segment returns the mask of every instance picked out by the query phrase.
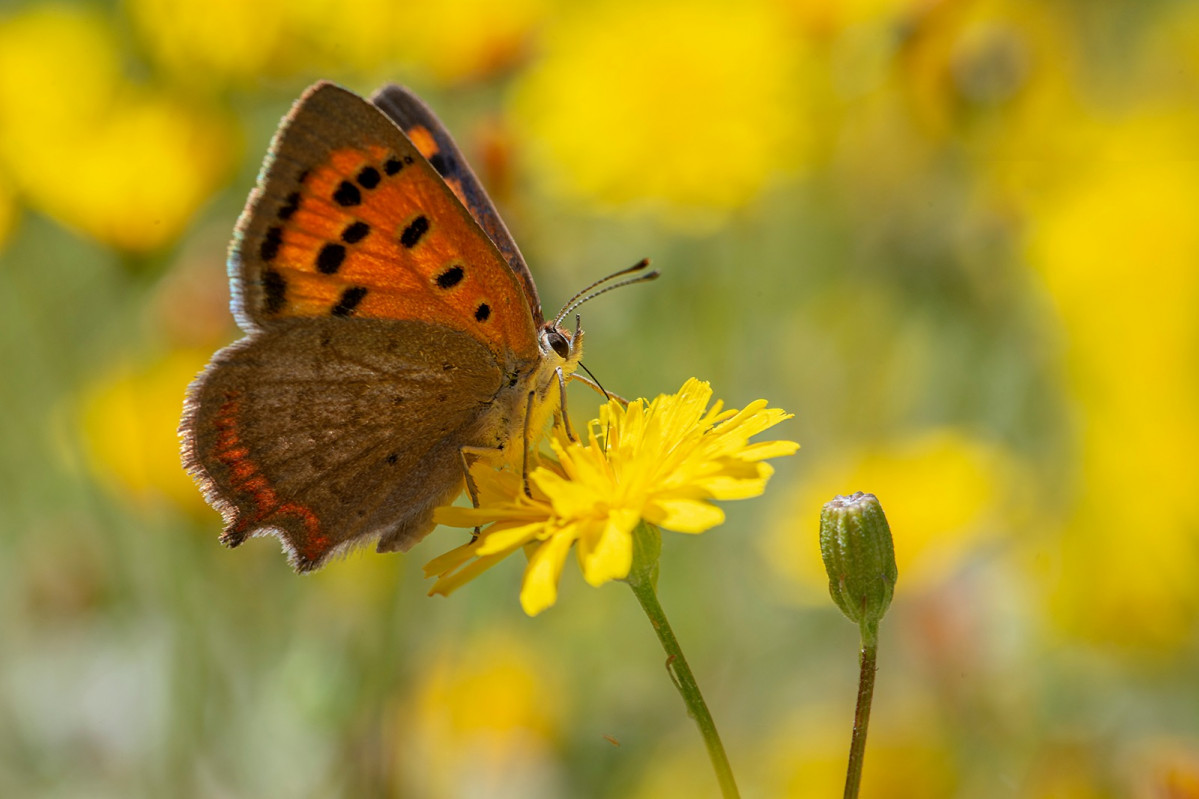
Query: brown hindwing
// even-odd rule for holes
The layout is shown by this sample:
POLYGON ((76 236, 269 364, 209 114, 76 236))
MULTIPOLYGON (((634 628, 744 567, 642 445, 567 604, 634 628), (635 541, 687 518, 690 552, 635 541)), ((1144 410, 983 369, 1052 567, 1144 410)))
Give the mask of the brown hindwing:
POLYGON ((223 349, 190 389, 181 428, 185 464, 226 519, 223 541, 234 547, 252 535, 277 534, 298 571, 317 569, 332 553, 377 539, 381 550, 406 549, 432 529, 431 510, 460 491, 462 476, 459 454, 461 447, 479 445, 492 401, 504 382, 504 372, 486 346, 461 331, 417 322, 327 319, 289 319, 223 349))

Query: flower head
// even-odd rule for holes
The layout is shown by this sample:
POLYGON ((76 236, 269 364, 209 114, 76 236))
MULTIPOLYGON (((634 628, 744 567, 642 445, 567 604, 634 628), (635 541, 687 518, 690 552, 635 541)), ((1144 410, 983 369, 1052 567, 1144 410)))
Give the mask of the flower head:
POLYGON ((529 472, 529 494, 525 493, 519 473, 478 463, 470 470, 478 492, 478 508, 445 507, 434 516, 442 524, 463 527, 485 526, 476 539, 435 559, 425 566, 426 575, 439 577, 430 593, 448 594, 516 550, 525 547, 530 558, 522 583, 521 606, 533 616, 556 601, 557 583, 571 545, 577 543, 577 556, 586 581, 593 586, 628 576, 633 554, 632 532, 640 520, 677 532, 700 533, 724 522, 724 512, 711 501, 747 498, 761 494, 773 470, 764 460, 794 453, 799 445, 789 440, 751 443, 749 439, 790 416, 779 409, 767 408, 764 400, 755 401, 742 410, 724 410, 719 400, 709 408, 712 392, 709 384, 692 378, 678 393, 630 403, 627 408, 611 400, 588 426, 587 442, 569 440, 560 432, 550 441, 557 459, 544 461, 529 472))
POLYGON ((820 104, 819 71, 803 40, 792 33, 779 3, 755 1, 738 4, 735 12, 717 0, 608 0, 596 3, 566 4, 542 30, 536 58, 515 78, 510 109, 527 137, 530 168, 538 170, 547 190, 603 211, 641 208, 685 229, 718 226, 780 179, 803 169, 818 157, 813 127, 802 122, 815 117, 820 104), (602 108, 591 99, 605 97, 602 108))

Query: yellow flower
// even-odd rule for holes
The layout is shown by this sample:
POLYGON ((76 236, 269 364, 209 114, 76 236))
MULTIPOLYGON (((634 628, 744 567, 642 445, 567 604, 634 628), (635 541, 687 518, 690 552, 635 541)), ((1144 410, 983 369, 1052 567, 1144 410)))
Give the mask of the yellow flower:
POLYGON ((790 33, 781 12, 768 2, 743 2, 734 9, 713 0, 655 0, 648 2, 609 1, 572 7, 545 30, 541 57, 517 79, 512 107, 520 129, 530 135, 530 168, 538 170, 551 190, 607 210, 631 204, 663 213, 667 220, 689 226, 723 220, 727 213, 751 201, 780 176, 811 160, 812 104, 817 75, 800 38, 790 33))
POLYGON ((260 88, 264 77, 386 75, 396 56, 399 33, 409 27, 404 21, 409 9, 386 0, 263 0, 249 3, 238 0, 212 0, 200 4, 191 0, 128 0, 128 14, 149 53, 174 80, 193 87, 219 87, 232 84, 253 89, 260 88))
POLYGON ((723 410, 720 401, 708 408, 712 393, 709 384, 692 378, 675 395, 662 395, 648 403, 640 399, 623 408, 616 400, 608 403, 588 426, 588 442, 570 442, 561 433, 551 442, 558 460, 534 467, 529 476, 530 497, 524 493, 520 476, 509 470, 494 470, 482 464, 471 472, 478 489, 479 508, 442 507, 435 517, 440 523, 461 527, 489 526, 473 541, 435 559, 425 566, 426 576, 439 576, 430 593, 448 594, 519 548, 528 547, 529 561, 524 577, 520 603, 528 615, 535 615, 555 602, 559 577, 571 544, 578 544, 577 553, 584 577, 592 586, 627 577, 632 559, 632 533, 640 520, 677 532, 700 533, 724 522, 724 512, 711 501, 749 498, 761 494, 773 469, 763 460, 794 453, 799 445, 791 441, 749 442, 751 437, 790 417, 781 410, 767 408, 764 400, 755 401, 741 411, 723 410))
POLYGON ((424 78, 431 78, 437 84, 442 85, 479 79, 518 62, 525 53, 536 26, 548 12, 547 0, 508 0, 501 4, 483 0, 444 0, 438 3, 412 4, 404 10, 405 22, 396 26, 394 47, 398 60, 424 78))
POLYGON ((1059 322, 1065 384, 1073 410, 1076 466, 1065 500, 1066 523, 1057 540, 1041 539, 1031 554, 1042 567, 1041 577, 1056 619, 1068 629, 1089 638, 1132 649, 1165 650, 1192 645, 1199 598, 1195 536, 1199 499, 1194 490, 1194 453, 1199 446, 1199 235, 1193 216, 1199 205, 1199 166, 1192 157, 1199 123, 1189 106, 1149 107, 1091 130, 1078 143, 1074 176, 1029 205, 1027 256, 1046 289, 1059 322))
MULTIPOLYGON (((873 719, 863 775, 861 795, 882 799, 939 798, 961 795, 962 776, 949 738, 935 710, 919 692, 910 690, 892 704, 893 715, 873 719)), ((763 795, 788 799, 813 799, 840 795, 845 778, 845 744, 839 734, 830 736, 830 730, 842 731, 844 723, 844 708, 821 703, 807 705, 798 712, 776 721, 754 748, 762 771, 763 795)))
POLYGON ((805 0, 777 0, 777 4, 798 27, 809 35, 818 38, 833 38, 857 33, 864 27, 891 28, 919 15, 924 12, 922 0, 844 0, 834 3, 805 0))
POLYGON ((78 408, 87 463, 98 481, 108 486, 136 507, 151 508, 166 503, 182 509, 205 509, 191 480, 178 466, 178 441, 175 431, 179 409, 188 385, 205 363, 209 351, 178 350, 143 368, 121 366, 113 369, 85 390, 78 408))
POLYGON ((536 21, 545 13, 545 0, 516 0, 499 4, 478 0, 452 0, 431 4, 397 3, 382 0, 211 0, 202 4, 190 0, 130 0, 126 4, 130 18, 152 57, 176 80, 189 85, 239 85, 256 88, 264 76, 286 77, 297 75, 366 78, 372 83, 387 75, 394 79, 396 64, 442 84, 485 76, 515 61, 522 54, 536 21))
POLYGON ((944 4, 919 17, 917 34, 910 37, 901 61, 897 64, 911 111, 926 135, 936 140, 963 135, 995 147, 1004 147, 1012 126, 1022 127, 1064 101, 1068 88, 1070 71, 1078 60, 1071 30, 1050 5, 1009 0, 978 0, 966 3, 944 4))
MULTIPOLYGON (((285 49, 295 13, 290 4, 277 0, 262 0, 252 3, 225 0, 197 3, 186 0, 128 0, 125 10, 146 51, 165 71, 187 83, 250 82, 263 77, 291 73, 286 62, 285 49)), ((369 37, 377 35, 379 26, 363 28, 363 33, 369 37)), ((356 52, 360 43, 356 40, 355 47, 344 48, 348 52, 356 52)))
POLYGON ((233 158, 233 129, 223 118, 183 98, 126 81, 122 74, 117 36, 108 21, 98 14, 70 5, 35 6, 0 22, 0 166, 11 175, 15 188, 30 206, 105 243, 134 252, 150 251, 171 243, 191 221, 194 214, 218 186, 233 158))
POLYGON ((398 701, 390 717, 394 725, 395 795, 447 797, 470 795, 542 796, 565 795, 566 790, 545 790, 546 784, 555 784, 560 774, 558 747, 564 736, 564 720, 568 718, 569 700, 552 658, 514 631, 492 630, 486 634, 446 639, 412 671, 416 680, 411 694, 398 701))

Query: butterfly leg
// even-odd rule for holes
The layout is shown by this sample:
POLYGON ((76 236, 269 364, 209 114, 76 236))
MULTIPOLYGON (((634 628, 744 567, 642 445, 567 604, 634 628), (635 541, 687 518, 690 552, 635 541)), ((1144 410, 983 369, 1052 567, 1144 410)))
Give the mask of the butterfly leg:
MULTIPOLYGON (((479 508, 478 488, 470 471, 470 461, 467 456, 492 462, 504 453, 501 449, 493 447, 465 445, 459 449, 460 461, 462 466, 466 489, 474 508, 479 508)), ((480 526, 476 526, 473 531, 472 544, 482 532, 480 526)))
POLYGON ((578 440, 572 428, 567 411, 566 377, 561 367, 556 370, 560 392, 560 418, 565 432, 570 442, 575 442, 578 440))
POLYGON ((523 440, 522 479, 523 489, 527 498, 532 499, 529 477, 530 465, 529 457, 530 445, 530 426, 536 392, 530 391, 527 396, 526 411, 524 418, 523 440))
MULTIPOLYGON (((464 475, 465 485, 467 492, 475 509, 479 508, 478 490, 470 471, 470 465, 467 459, 468 450, 472 450, 471 454, 478 454, 475 447, 463 447, 459 449, 459 456, 464 475)), ((476 525, 473 530, 472 543, 478 538, 481 532, 480 526, 476 525)))

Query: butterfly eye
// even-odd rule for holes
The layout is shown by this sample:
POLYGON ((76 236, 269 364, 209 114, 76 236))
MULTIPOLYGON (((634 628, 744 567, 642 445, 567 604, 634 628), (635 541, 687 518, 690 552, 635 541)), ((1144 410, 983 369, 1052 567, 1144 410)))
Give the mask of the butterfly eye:
POLYGON ((550 346, 558 356, 564 359, 568 358, 570 354, 570 346, 565 336, 560 332, 550 328, 546 333, 547 340, 550 346))

